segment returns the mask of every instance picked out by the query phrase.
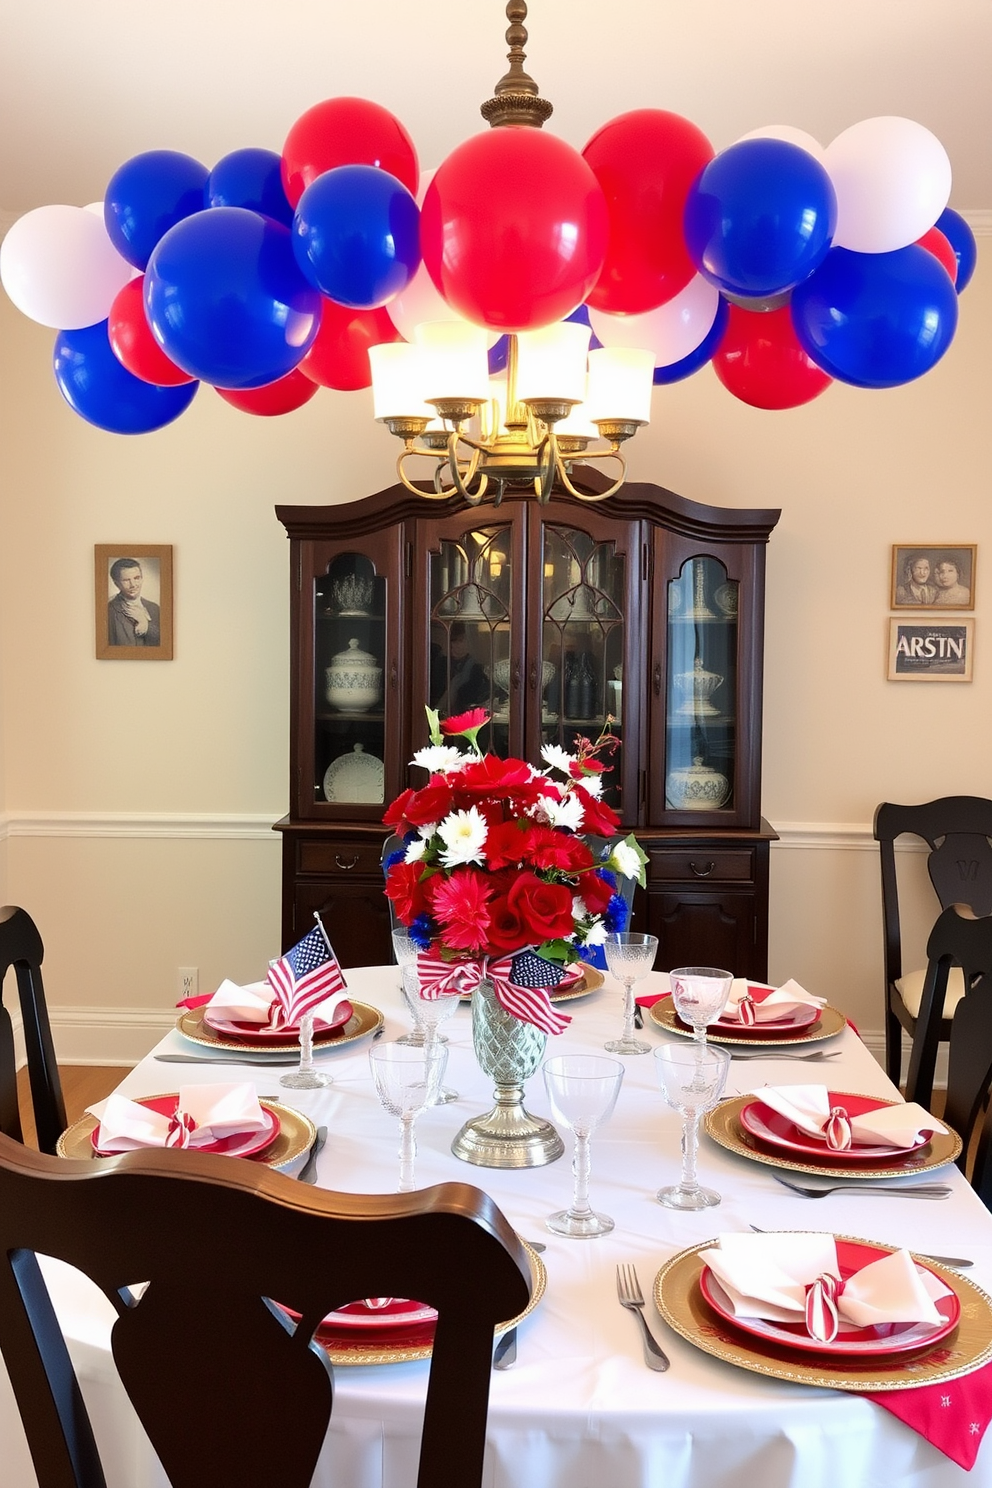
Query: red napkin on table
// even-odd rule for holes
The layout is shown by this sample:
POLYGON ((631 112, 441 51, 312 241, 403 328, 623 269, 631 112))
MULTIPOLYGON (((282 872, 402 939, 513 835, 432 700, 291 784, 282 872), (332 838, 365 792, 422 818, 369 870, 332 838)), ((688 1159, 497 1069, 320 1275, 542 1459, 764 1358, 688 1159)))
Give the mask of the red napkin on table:
POLYGON ((944 1384, 936 1384, 903 1391, 869 1393, 866 1397, 888 1410, 968 1472, 973 1467, 985 1432, 992 1417, 992 1364, 988 1364, 967 1375, 944 1384))

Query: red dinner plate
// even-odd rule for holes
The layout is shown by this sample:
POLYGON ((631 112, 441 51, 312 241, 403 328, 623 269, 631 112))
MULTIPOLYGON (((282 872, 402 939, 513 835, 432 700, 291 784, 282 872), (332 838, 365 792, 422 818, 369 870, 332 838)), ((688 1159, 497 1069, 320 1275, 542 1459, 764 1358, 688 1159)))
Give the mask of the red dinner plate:
POLYGON ((782 1017, 759 1021, 752 1025, 743 1024, 739 1019, 731 1019, 722 1015, 712 1026, 715 1031, 749 1037, 779 1037, 783 1034, 797 1033, 810 1027, 820 1016, 822 1010, 818 1006, 802 1005, 782 1017))
MULTIPOLYGON (((928 1347, 947 1336, 957 1326, 961 1310, 960 1301, 952 1290, 934 1305, 944 1321, 940 1325, 897 1323, 854 1329, 839 1336, 830 1344, 810 1338, 803 1321, 787 1323, 734 1315, 727 1294, 709 1267, 704 1266, 700 1278, 700 1287, 706 1301, 719 1316, 738 1330, 765 1341, 796 1350, 840 1357, 875 1359, 928 1347)), ((845 1280, 870 1263, 892 1253, 892 1247, 866 1245, 837 1239, 836 1246, 841 1278, 845 1280)), ((917 1262, 918 1271, 930 1270, 917 1262)))
MULTIPOLYGON (((363 1344, 383 1348, 428 1345, 432 1342, 437 1318, 436 1310, 414 1300, 390 1298, 365 1300, 350 1303, 326 1316, 316 1330, 316 1339, 330 1345, 340 1344, 345 1346, 363 1344)), ((300 1315, 287 1306, 283 1310, 297 1322, 300 1315)))
MULTIPOLYGON (((844 1150, 831 1149, 824 1138, 818 1138, 804 1132, 786 1117, 757 1098, 741 1109, 739 1118, 741 1126, 752 1136, 766 1144, 785 1151, 841 1163, 854 1163, 898 1157, 919 1150, 931 1139, 926 1134, 917 1142, 905 1148, 888 1145, 860 1145, 844 1150)), ((853 1117, 897 1103, 850 1093, 829 1091, 828 1096, 831 1105, 840 1105, 853 1117)))
MULTIPOLYGON (((266 1126, 257 1131, 231 1134, 227 1137, 217 1138, 192 1150, 238 1157, 247 1157, 256 1155, 268 1148, 280 1132, 280 1122, 278 1116, 263 1104, 262 1108, 266 1121, 266 1126)), ((139 1099, 134 1103, 163 1115, 172 1116, 178 1107, 178 1094, 139 1099)), ((98 1123, 90 1138, 97 1155, 119 1155, 115 1153, 103 1153, 98 1145, 97 1140, 100 1128, 98 1123)))
MULTIPOLYGON (((274 1029, 249 1022, 225 1020, 219 1017, 210 1015, 210 1009, 208 1004, 204 1012, 204 1018, 211 1028, 228 1037, 253 1042, 296 1045, 299 1041, 299 1027, 274 1029)), ((330 1023, 315 1018, 314 1025, 315 1038, 338 1032, 353 1015, 352 1005, 346 1000, 338 1005, 330 1023)))

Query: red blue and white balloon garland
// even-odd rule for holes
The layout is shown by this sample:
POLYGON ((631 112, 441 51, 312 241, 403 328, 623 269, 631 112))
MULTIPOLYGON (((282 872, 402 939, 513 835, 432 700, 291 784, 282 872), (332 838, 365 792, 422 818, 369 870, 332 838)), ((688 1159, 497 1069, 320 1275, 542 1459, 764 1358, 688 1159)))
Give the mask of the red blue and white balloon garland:
POLYGON ((57 330, 54 363, 57 383, 72 408, 90 423, 114 433, 145 433, 176 419, 204 381, 236 408, 263 416, 300 408, 321 387, 350 390, 369 386, 368 347, 407 336, 422 320, 461 317, 491 330, 493 368, 506 356, 500 337, 571 317, 587 319, 600 344, 650 347, 659 385, 689 377, 708 362, 733 395, 754 407, 783 409, 809 402, 837 380, 862 388, 893 388, 925 374, 944 355, 956 329, 957 298, 975 270, 975 239, 963 218, 948 207, 951 166, 940 142, 921 125, 895 116, 864 120, 824 147, 791 125, 758 129, 718 154, 692 122, 660 109, 637 109, 606 123, 580 152, 548 132, 509 125, 472 136, 422 179, 412 139, 390 111, 365 99, 341 97, 318 103, 293 124, 281 155, 257 147, 235 151, 210 169, 187 155, 163 149, 134 156, 115 172, 102 205, 40 207, 15 222, 0 248, 0 281, 22 313, 57 330))

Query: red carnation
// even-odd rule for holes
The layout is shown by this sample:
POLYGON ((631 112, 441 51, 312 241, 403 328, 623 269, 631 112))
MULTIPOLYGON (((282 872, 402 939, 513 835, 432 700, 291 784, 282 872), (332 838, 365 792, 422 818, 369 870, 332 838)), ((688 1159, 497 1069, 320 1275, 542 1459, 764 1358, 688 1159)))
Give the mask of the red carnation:
POLYGON ((408 802, 415 794, 412 789, 408 788, 399 795, 389 806, 383 816, 383 823, 388 826, 399 826, 405 821, 405 809, 408 802))
POLYGON ((507 896, 509 905, 520 917, 527 929, 529 940, 536 944, 570 935, 574 928, 572 909, 572 891, 564 885, 544 882, 533 873, 521 873, 511 887, 507 896))
POLYGON ((526 860, 536 869, 556 869, 567 872, 578 872, 591 866, 595 860, 593 854, 581 837, 560 832, 552 828, 535 824, 528 829, 525 853, 526 860))
POLYGON ((491 871, 518 865, 528 856, 529 837, 524 824, 515 820, 493 824, 491 820, 485 846, 486 861, 491 871))
POLYGON ((486 876, 477 870, 467 868, 456 871, 447 879, 438 875, 432 887, 432 911, 442 928, 442 941, 451 949, 480 953, 485 950, 490 926, 490 914, 488 903, 492 895, 492 887, 486 876))
POLYGON ((386 877, 385 894, 393 903, 400 919, 407 925, 428 909, 428 896, 425 883, 420 880, 425 868, 421 862, 398 862, 389 869, 386 877))
POLYGON ((596 835, 611 836, 618 830, 620 823, 620 816, 604 802, 594 797, 581 784, 576 784, 573 791, 583 803, 583 831, 596 835))
POLYGON ((604 914, 616 889, 594 871, 589 871, 581 875, 576 891, 586 905, 590 913, 594 916, 604 914))
POLYGON ((441 820, 449 813, 452 807, 452 793, 450 785, 441 775, 432 777, 428 785, 417 791, 411 793, 406 801, 404 814, 407 821, 415 826, 432 824, 441 820))
POLYGON ((440 721, 440 729, 443 734, 449 736, 458 736, 473 731, 478 731, 488 720, 489 715, 486 709, 482 707, 478 707, 440 721))
POLYGON ((486 797, 529 801, 535 790, 530 766, 524 761, 513 758, 505 759, 489 754, 479 759, 472 761, 459 772, 455 783, 458 792, 474 800, 486 797))

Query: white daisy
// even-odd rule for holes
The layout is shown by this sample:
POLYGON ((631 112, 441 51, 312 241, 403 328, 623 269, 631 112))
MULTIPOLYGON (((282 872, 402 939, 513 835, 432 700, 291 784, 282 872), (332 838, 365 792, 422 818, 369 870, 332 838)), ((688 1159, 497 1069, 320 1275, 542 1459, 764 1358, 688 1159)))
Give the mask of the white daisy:
POLYGON ((409 843, 406 850, 404 860, 407 863, 418 861, 422 859, 427 848, 427 840, 423 838, 417 838, 409 843))
POLYGON ((559 771, 565 775, 569 775, 569 767, 575 757, 568 753, 557 744, 550 743, 542 746, 541 751, 541 756, 550 767, 559 771))
POLYGON ((415 752, 412 763, 420 766, 432 773, 452 773, 463 769, 469 757, 456 747, 449 745, 430 745, 415 752))
POLYGON ((466 811, 453 812, 441 822, 437 829, 438 835, 445 844, 445 849, 440 855, 440 860, 447 868, 476 861, 481 863, 485 860, 484 847, 488 832, 488 822, 476 807, 472 806, 466 811))

